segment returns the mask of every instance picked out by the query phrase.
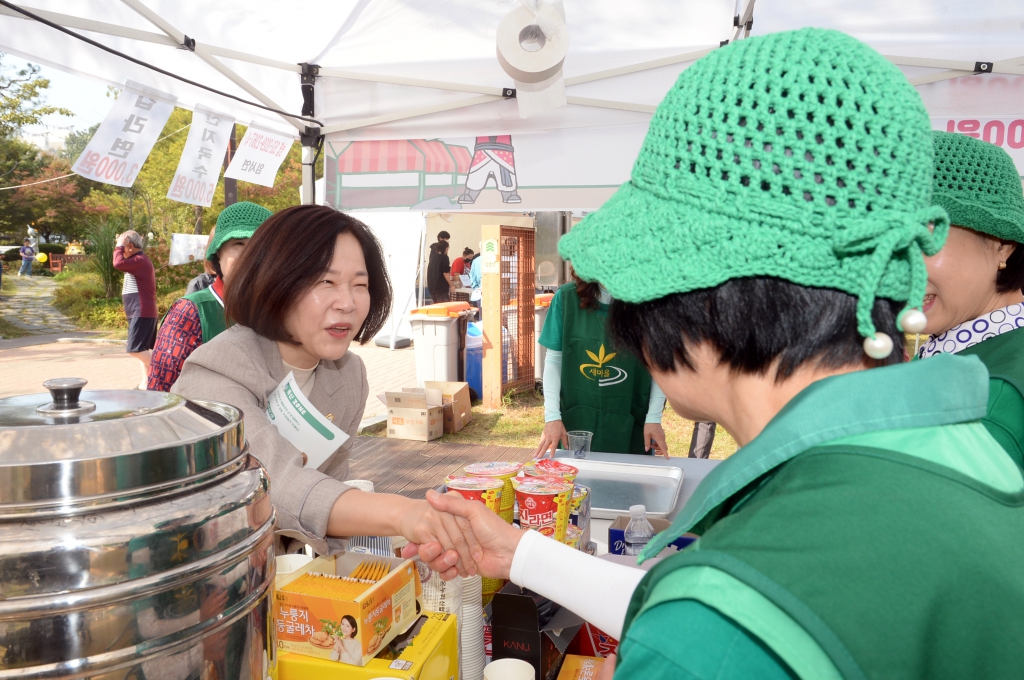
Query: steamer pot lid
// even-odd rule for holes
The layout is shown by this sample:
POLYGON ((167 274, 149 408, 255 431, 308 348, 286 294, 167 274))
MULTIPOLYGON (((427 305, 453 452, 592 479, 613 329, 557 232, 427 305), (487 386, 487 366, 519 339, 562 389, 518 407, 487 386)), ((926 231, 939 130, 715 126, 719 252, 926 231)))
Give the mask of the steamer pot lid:
POLYGON ((187 399, 176 394, 139 390, 111 390, 81 391, 87 382, 79 378, 59 378, 43 382, 50 395, 39 393, 0 399, 0 505, 15 502, 41 502, 115 492, 145 486, 160 485, 186 478, 227 462, 241 454, 244 443, 241 411, 225 404, 187 399), (31 479, 36 490, 18 490, 13 482, 31 479), (106 471, 115 472, 120 481, 95 479, 106 471), (43 468, 61 468, 44 475, 43 468), (93 479, 73 480, 76 474, 93 479))

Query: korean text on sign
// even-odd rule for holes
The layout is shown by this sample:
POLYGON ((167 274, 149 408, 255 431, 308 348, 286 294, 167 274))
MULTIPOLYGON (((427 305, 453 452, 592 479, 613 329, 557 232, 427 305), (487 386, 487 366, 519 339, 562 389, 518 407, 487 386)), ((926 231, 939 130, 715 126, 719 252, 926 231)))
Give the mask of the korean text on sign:
POLYGON ((166 198, 190 204, 204 206, 211 206, 219 175, 221 164, 225 154, 235 118, 221 114, 197 105, 193 113, 191 128, 176 171, 166 198))
POLYGON ((144 164, 173 110, 176 97, 153 90, 129 81, 99 128, 72 168, 74 172, 89 179, 122 187, 130 187, 144 164))
POLYGON ((265 186, 272 187, 281 164, 286 157, 294 142, 292 138, 251 125, 247 130, 224 176, 265 186))

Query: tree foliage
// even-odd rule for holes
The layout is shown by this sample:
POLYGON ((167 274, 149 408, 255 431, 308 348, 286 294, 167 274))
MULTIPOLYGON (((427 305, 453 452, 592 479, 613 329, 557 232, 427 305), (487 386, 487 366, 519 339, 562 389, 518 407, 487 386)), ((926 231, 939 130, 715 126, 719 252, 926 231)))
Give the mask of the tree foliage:
POLYGON ((0 137, 11 136, 25 126, 38 124, 44 116, 55 114, 66 116, 74 115, 69 109, 43 104, 43 92, 50 87, 50 81, 39 76, 40 67, 31 63, 20 69, 4 66, 2 60, 4 55, 0 52, 0 137))

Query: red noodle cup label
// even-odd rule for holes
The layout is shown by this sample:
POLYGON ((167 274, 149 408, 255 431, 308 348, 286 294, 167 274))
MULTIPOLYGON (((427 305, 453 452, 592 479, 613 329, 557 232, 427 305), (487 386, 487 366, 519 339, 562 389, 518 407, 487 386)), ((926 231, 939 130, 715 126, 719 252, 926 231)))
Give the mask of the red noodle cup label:
POLYGON ((493 478, 475 477, 450 477, 445 480, 447 490, 456 492, 464 498, 481 502, 493 512, 498 512, 500 508, 500 502, 502 490, 505 485, 503 480, 493 478))
POLYGON ((516 493, 519 504, 519 513, 520 523, 523 528, 543 530, 550 527, 550 531, 541 532, 559 540, 563 539, 568 521, 568 509, 571 486, 543 480, 532 480, 519 484, 516 493))

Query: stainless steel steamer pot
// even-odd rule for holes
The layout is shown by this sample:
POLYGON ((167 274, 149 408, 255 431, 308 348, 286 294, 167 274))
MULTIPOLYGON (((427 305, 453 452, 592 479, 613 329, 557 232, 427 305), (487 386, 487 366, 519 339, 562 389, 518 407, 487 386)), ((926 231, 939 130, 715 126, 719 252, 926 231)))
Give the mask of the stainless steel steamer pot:
POLYGON ((91 678, 106 680, 263 680, 275 665, 270 594, 274 571, 274 518, 265 470, 246 452, 241 411, 224 404, 186 399, 168 393, 141 391, 83 391, 85 380, 68 378, 44 382, 50 393, 0 399, 0 678, 91 678))

